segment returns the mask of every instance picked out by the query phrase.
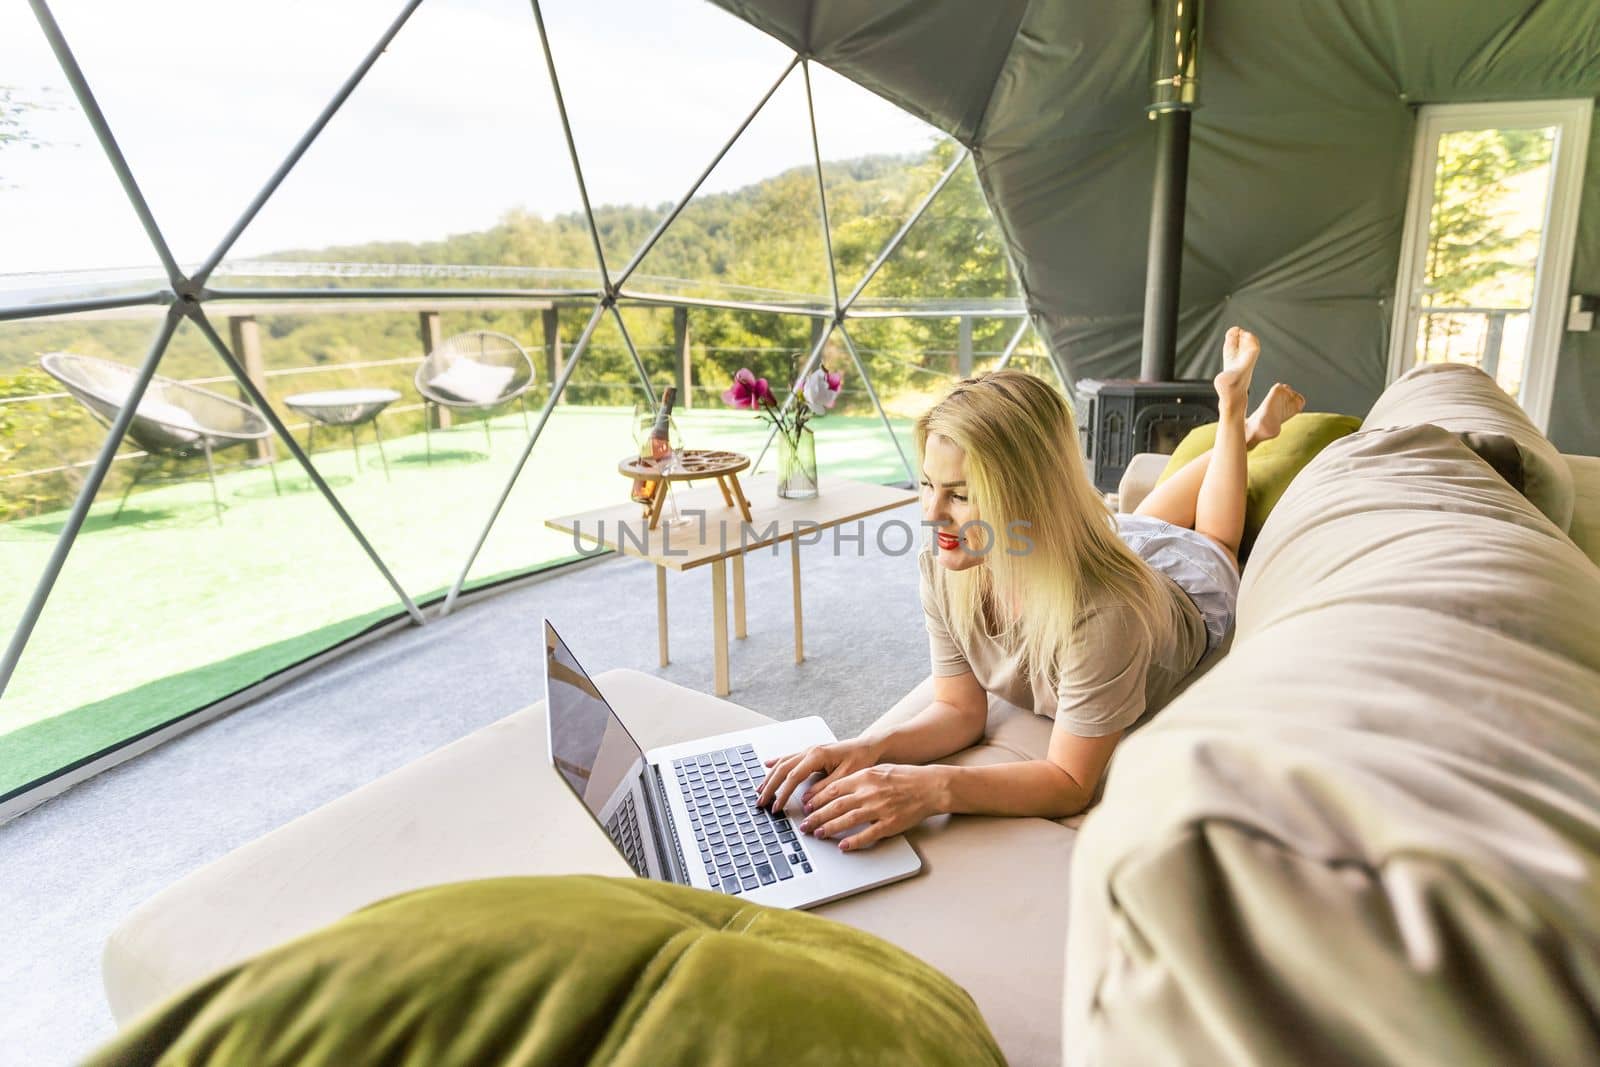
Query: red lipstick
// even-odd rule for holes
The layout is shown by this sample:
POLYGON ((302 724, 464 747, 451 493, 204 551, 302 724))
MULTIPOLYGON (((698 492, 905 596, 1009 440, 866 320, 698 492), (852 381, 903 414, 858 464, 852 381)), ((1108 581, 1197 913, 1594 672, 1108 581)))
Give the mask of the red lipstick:
POLYGON ((959 538, 953 534, 948 533, 944 531, 936 531, 936 536, 938 543, 941 548, 952 550, 959 548, 960 544, 959 538))

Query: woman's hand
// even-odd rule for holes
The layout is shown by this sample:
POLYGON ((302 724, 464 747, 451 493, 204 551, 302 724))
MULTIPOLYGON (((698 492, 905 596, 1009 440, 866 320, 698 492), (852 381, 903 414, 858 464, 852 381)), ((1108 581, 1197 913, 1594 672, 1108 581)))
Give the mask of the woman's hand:
POLYGON ((838 843, 840 850, 848 851, 869 847, 879 840, 905 831, 930 816, 945 811, 945 767, 892 764, 881 764, 858 771, 809 792, 806 805, 808 815, 799 828, 818 838, 834 838, 853 827, 864 827, 838 843))
POLYGON ((813 789, 811 795, 818 789, 845 776, 876 764, 880 758, 877 743, 864 737, 814 746, 788 756, 766 761, 770 769, 758 795, 757 806, 779 812, 803 782, 813 774, 821 773, 825 776, 813 789))

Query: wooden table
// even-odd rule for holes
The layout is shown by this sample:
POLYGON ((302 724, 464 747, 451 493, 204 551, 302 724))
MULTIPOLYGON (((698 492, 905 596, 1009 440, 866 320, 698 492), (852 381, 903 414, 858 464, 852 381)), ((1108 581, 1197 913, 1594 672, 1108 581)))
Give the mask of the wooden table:
POLYGON ((829 477, 817 497, 807 500, 778 499, 774 475, 761 475, 745 481, 752 517, 747 523, 736 509, 729 507, 714 484, 676 493, 678 509, 692 518, 690 525, 649 530, 638 504, 628 501, 578 514, 549 519, 546 525, 590 544, 599 545, 652 562, 656 567, 659 664, 669 663, 666 591, 666 569, 685 571, 709 565, 711 573, 715 691, 719 697, 730 693, 727 594, 727 562, 732 560, 735 637, 747 637, 743 556, 752 550, 790 542, 795 662, 804 662, 804 649, 799 534, 808 535, 918 500, 916 491, 829 477), (703 510, 703 519, 693 514, 703 510))

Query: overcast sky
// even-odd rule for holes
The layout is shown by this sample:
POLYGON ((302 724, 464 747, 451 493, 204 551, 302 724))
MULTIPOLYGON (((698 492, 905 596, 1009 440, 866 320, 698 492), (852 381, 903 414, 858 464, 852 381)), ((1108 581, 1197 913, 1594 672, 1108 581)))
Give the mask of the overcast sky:
MULTIPOLYGON (((547 215, 578 209, 579 200, 527 0, 426 0, 236 247, 236 254, 379 239, 417 240, 488 227, 513 207, 547 215)), ((401 7, 396 0, 50 0, 52 8, 180 262, 202 259, 401 7)), ((703 0, 545 0, 542 7, 593 203, 676 201, 783 69, 791 55, 776 42, 703 0)), ((31 111, 25 123, 45 146, 0 148, 0 273, 146 264, 155 259, 26 4, 0 3, 0 82, 48 109, 31 111)), ((812 68, 823 158, 926 149, 935 131, 824 69, 812 68)), ((712 191, 735 188, 810 159, 803 87, 796 72, 706 185, 712 191)))

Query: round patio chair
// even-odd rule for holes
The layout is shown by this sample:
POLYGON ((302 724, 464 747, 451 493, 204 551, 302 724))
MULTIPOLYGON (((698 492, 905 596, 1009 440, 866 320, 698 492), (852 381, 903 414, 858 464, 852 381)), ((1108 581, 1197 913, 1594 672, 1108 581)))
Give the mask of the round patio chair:
POLYGON ((479 330, 452 335, 428 354, 416 372, 415 385, 424 402, 427 458, 431 465, 431 431, 435 407, 482 412, 487 445, 491 445, 488 413, 515 399, 521 410, 525 429, 529 428, 524 395, 535 383, 535 366, 527 351, 513 338, 503 333, 479 330))
MULTIPOLYGON (((114 518, 121 514, 131 491, 147 471, 147 459, 158 455, 184 459, 204 454, 216 516, 220 523, 222 511, 216 487, 214 454, 271 437, 272 427, 256 409, 237 400, 174 380, 154 375, 150 381, 126 431, 126 436, 145 452, 119 502, 114 518)), ((55 379, 108 428, 126 404, 137 376, 136 369, 110 360, 65 352, 53 352, 40 357, 41 368, 55 379)), ((275 468, 269 464, 276 493, 279 489, 275 468)))

